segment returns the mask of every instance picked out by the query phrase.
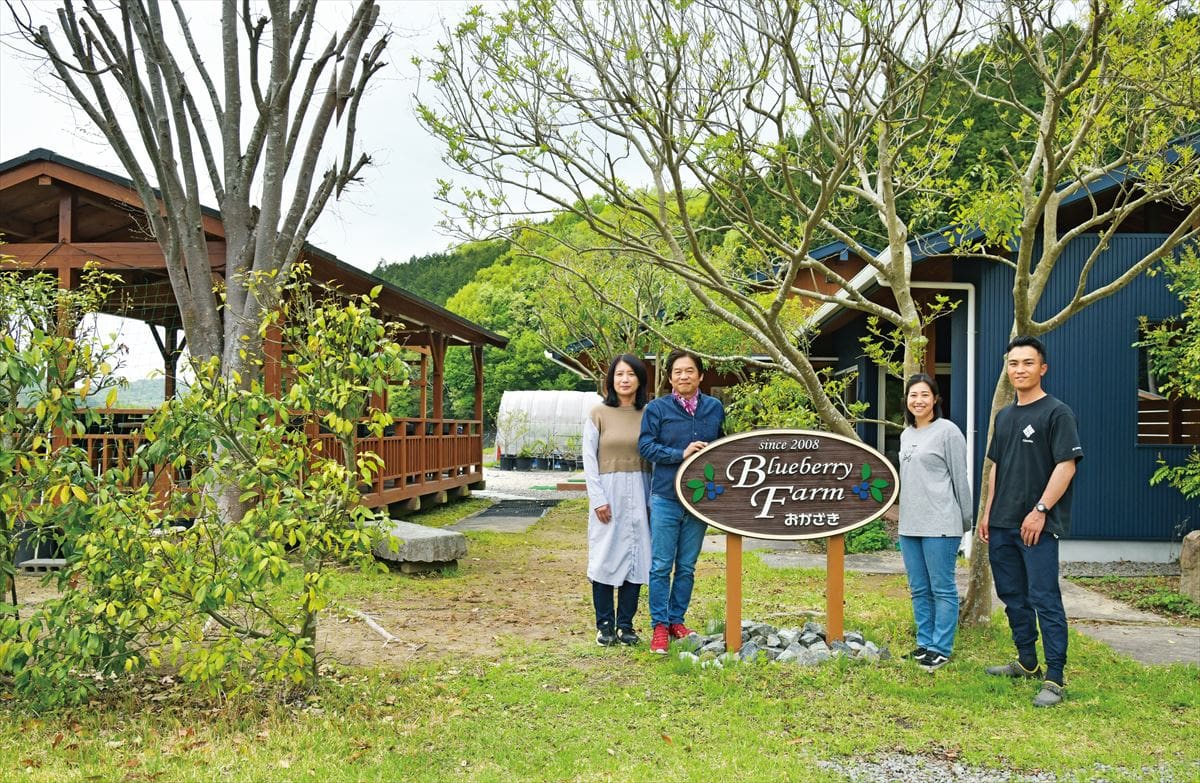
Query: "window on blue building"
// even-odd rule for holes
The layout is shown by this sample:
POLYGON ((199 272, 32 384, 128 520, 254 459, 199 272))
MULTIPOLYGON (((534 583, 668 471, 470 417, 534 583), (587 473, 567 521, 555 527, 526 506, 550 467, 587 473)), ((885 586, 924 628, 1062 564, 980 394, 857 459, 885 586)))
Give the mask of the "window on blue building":
POLYGON ((1165 386, 1166 377, 1155 371, 1149 348, 1139 343, 1138 347, 1137 432, 1137 444, 1142 445, 1200 445, 1200 400, 1167 393, 1165 386))

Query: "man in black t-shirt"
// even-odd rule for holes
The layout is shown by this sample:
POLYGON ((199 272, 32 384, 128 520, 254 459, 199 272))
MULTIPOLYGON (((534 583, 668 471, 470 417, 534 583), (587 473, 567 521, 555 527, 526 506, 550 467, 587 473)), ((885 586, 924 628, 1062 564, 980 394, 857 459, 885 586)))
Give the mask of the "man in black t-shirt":
POLYGON ((1067 623, 1059 586, 1058 539, 1069 533, 1072 482, 1078 462, 1083 456, 1074 415, 1068 406, 1043 391, 1041 381, 1047 370, 1045 347, 1034 337, 1017 337, 1007 346, 1006 373, 1016 392, 1016 401, 997 413, 987 457, 991 460, 988 504, 977 526, 980 539, 989 544, 989 557, 997 594, 1004 603, 1018 657, 1015 662, 987 668, 987 674, 1017 678, 1038 678, 1043 675, 1038 665, 1037 640, 1040 626, 1046 665, 1045 679, 1034 701, 1035 706, 1054 706, 1062 701, 1067 650, 1067 623))

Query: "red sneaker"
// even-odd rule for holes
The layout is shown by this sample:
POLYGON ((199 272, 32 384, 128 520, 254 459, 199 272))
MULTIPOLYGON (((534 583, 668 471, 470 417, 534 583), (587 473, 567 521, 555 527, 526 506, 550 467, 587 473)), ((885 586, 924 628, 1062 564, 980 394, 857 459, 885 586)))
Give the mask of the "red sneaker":
POLYGON ((654 627, 653 634, 650 646, 650 652, 657 654, 667 654, 669 645, 669 633, 668 626, 664 624, 659 624, 654 627))
POLYGON ((669 634, 672 639, 681 639, 685 638, 694 632, 681 623, 677 623, 669 625, 669 634))

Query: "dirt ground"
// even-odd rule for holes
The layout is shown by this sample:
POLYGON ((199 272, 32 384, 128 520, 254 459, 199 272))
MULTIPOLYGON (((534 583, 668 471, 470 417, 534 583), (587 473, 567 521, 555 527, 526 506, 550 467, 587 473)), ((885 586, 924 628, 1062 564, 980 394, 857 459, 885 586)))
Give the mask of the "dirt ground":
MULTIPOLYGON (((407 575, 392 571, 387 577, 395 587, 372 595, 343 598, 321 617, 318 635, 318 653, 345 665, 398 665, 416 660, 460 655, 500 657, 504 643, 592 636, 590 589, 586 576, 586 519, 580 506, 573 504, 552 509, 525 534, 485 534, 469 541, 468 555, 452 575, 407 575), (398 641, 389 641, 352 614, 354 609, 367 615, 398 641)), ((23 612, 56 594, 54 585, 45 586, 39 576, 18 575, 18 596, 23 612)), ((697 576, 715 573, 720 569, 701 561, 697 576)), ((645 591, 638 619, 645 620, 645 591)))
MULTIPOLYGON (((392 571, 383 580, 390 586, 369 595, 343 598, 322 615, 318 633, 318 654, 342 664, 369 666, 398 666, 409 662, 451 656, 500 657, 506 644, 560 638, 578 640, 593 636, 590 589, 586 576, 586 520, 581 503, 565 503, 553 509, 525 533, 493 533, 470 537, 468 555, 451 574, 407 575, 392 571), (387 640, 353 612, 363 612, 395 639, 387 640)), ((18 576, 18 595, 24 611, 56 594, 54 586, 43 585, 39 576, 18 576)), ((699 578, 719 575, 722 568, 702 558, 696 571, 699 578)), ((637 620, 646 623, 645 590, 637 620)), ((879 576, 880 588, 891 579, 879 576)))
MULTIPOLYGON (((392 571, 385 579, 394 586, 371 595, 342 598, 322 616, 318 632, 319 654, 350 665, 398 665, 415 660, 460 655, 499 657, 506 641, 541 641, 594 634, 590 612, 590 590, 586 577, 586 518, 578 504, 555 508, 525 533, 469 535, 468 555, 451 575, 407 575, 392 571), (388 641, 351 612, 363 612, 399 641, 388 641)), ((18 597, 23 613, 57 593, 53 585, 44 585, 40 576, 22 574, 17 577, 18 597)), ((698 576, 717 570, 702 563, 698 576)), ((644 619, 644 604, 638 619, 644 619)))
MULTIPOLYGON (((580 506, 573 504, 556 508, 524 534, 496 534, 470 542, 468 557, 460 562, 457 576, 445 578, 444 589, 405 593, 402 587, 387 595, 342 602, 346 606, 361 610, 401 641, 384 644, 381 636, 359 620, 342 617, 324 622, 319 639, 321 649, 343 664, 384 665, 449 655, 499 657, 505 642, 536 641, 589 637, 594 634, 589 583, 586 577, 586 519, 580 506), (495 543, 495 536, 520 536, 520 542, 495 543)), ((696 575, 703 576, 720 571, 716 566, 701 562, 696 575)), ((645 590, 637 619, 645 620, 645 590)), ((391 578, 398 580, 423 578, 392 574, 391 578)))
POLYGON ((521 536, 536 547, 469 541, 467 558, 459 562, 457 574, 449 577, 390 574, 398 583, 398 589, 383 595, 341 601, 344 607, 360 610, 401 641, 385 643, 381 636, 360 620, 340 618, 323 624, 318 646, 341 663, 360 665, 386 664, 446 655, 498 655, 503 639, 538 641, 584 633, 586 555, 581 526, 576 526, 554 509, 549 519, 538 523, 526 533, 497 535, 521 536), (419 579, 443 581, 432 590, 404 591, 403 581, 419 579))

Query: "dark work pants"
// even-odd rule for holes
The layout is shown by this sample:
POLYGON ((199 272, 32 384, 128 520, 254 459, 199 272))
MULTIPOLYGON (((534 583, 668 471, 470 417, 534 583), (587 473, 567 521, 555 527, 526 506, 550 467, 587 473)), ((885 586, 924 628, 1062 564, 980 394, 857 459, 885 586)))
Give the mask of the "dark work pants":
POLYGON ((596 628, 600 628, 633 630, 633 619, 638 606, 641 585, 627 581, 617 588, 617 604, 614 618, 613 586, 592 581, 592 594, 596 617, 596 628))
POLYGON ((1066 665, 1068 642, 1066 617, 1059 586, 1059 564, 1058 539, 1044 530, 1037 544, 1031 547, 1022 542, 1019 528, 992 528, 990 532, 989 555, 997 595, 1005 605, 1013 640, 1021 660, 1028 663, 1037 661, 1037 640, 1040 626, 1048 679, 1063 685, 1063 671, 1066 665))

